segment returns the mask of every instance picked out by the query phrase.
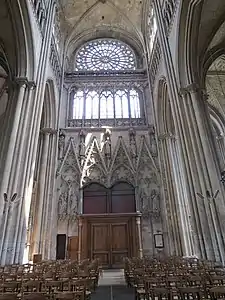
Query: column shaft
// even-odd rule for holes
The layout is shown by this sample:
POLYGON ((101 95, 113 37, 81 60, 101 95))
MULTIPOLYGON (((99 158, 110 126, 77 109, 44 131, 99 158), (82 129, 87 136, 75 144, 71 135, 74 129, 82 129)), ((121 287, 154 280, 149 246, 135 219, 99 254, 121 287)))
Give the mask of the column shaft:
POLYGON ((34 254, 41 254, 40 251, 42 250, 41 247, 42 240, 41 231, 43 223, 43 214, 44 200, 44 196, 46 180, 46 172, 48 160, 49 148, 49 139, 50 135, 49 132, 45 132, 43 136, 43 143, 41 161, 40 166, 40 170, 39 191, 39 198, 36 205, 35 221, 34 236, 34 254))

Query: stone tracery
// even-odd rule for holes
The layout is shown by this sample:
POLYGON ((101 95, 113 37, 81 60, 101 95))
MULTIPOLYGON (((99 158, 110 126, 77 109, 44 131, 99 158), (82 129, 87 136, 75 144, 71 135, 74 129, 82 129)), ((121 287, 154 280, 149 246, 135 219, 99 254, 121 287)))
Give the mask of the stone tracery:
POLYGON ((127 45, 118 40, 108 39, 101 39, 97 40, 94 40, 82 46, 78 51, 76 57, 76 70, 96 71, 123 70, 131 70, 135 69, 136 65, 135 56, 132 49, 127 45))

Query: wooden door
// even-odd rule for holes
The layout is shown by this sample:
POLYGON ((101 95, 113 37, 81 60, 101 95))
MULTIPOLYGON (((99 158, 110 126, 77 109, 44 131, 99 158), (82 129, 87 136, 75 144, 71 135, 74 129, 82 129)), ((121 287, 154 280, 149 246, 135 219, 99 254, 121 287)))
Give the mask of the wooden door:
POLYGON ((105 219, 104 222, 96 223, 95 221, 91 222, 91 242, 90 246, 91 252, 89 257, 93 259, 98 258, 103 266, 108 268, 115 267, 123 267, 123 258, 129 256, 131 252, 130 249, 132 246, 130 242, 128 229, 129 225, 128 222, 120 222, 110 219, 105 219))
POLYGON ((130 256, 129 253, 129 240, 128 227, 128 223, 112 223, 110 226, 111 230, 110 231, 110 240, 111 248, 110 259, 111 257, 110 265, 113 267, 122 267, 123 265, 123 258, 130 256))
POLYGON ((103 266, 109 266, 110 262, 110 257, 109 236, 109 224, 107 223, 93 223, 95 224, 91 224, 91 246, 90 244, 91 255, 90 255, 92 259, 98 258, 103 266))
POLYGON ((66 249, 66 235, 64 234, 59 234, 57 235, 56 250, 56 257, 57 261, 59 259, 65 259, 66 249))
POLYGON ((68 240, 68 258, 72 260, 77 260, 78 256, 78 236, 72 236, 74 237, 69 237, 68 240))

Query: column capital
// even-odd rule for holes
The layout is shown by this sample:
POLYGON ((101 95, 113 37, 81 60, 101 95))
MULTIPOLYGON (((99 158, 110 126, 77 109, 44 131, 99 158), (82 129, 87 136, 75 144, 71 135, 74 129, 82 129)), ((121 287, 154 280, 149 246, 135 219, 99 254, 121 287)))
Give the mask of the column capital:
POLYGON ((48 135, 53 134, 51 135, 56 135, 57 134, 57 130, 52 128, 43 128, 39 131, 43 134, 48 135))
POLYGON ((191 83, 193 84, 188 85, 185 87, 184 88, 180 88, 180 89, 179 93, 181 97, 185 97, 185 96, 193 94, 197 94, 198 93, 202 100, 206 102, 208 101, 208 96, 207 92, 205 88, 201 88, 197 83, 191 83))
POLYGON ((203 89, 199 84, 194 82, 190 84, 185 87, 181 87, 179 93, 182 97, 183 96, 187 94, 197 93, 199 93, 197 92, 202 93, 202 94, 207 96, 207 93, 204 87, 203 89))
POLYGON ((36 87, 36 83, 33 81, 27 81, 27 86, 30 90, 34 90, 36 87))
POLYGON ((13 82, 15 84, 20 87, 22 87, 23 85, 24 89, 26 87, 28 83, 28 79, 25 77, 16 77, 13 82))
POLYGON ((199 85, 196 83, 192 83, 190 84, 185 87, 181 87, 179 92, 181 96, 183 96, 190 93, 195 93, 199 91, 200 89, 199 85))
POLYGON ((167 140, 172 139, 177 140, 177 139, 176 135, 175 135, 171 133, 163 133, 165 134, 160 134, 158 137, 159 140, 167 140))
POLYGON ((224 135, 222 133, 220 134, 215 136, 216 140, 220 140, 219 141, 224 139, 224 135))

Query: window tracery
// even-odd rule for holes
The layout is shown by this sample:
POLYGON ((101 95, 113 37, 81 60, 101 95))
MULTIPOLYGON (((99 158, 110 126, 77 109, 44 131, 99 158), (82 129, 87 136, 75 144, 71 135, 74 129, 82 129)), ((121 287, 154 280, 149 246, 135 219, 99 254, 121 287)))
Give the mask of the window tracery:
POLYGON ((136 69, 136 60, 134 52, 129 46, 121 41, 113 39, 98 39, 89 42, 82 46, 79 50, 76 56, 76 62, 75 60, 76 67, 76 71, 105 71, 110 70, 114 71, 127 70, 132 70, 136 69))
POLYGON ((104 88, 96 90, 92 89, 79 89, 74 93, 73 102, 73 119, 79 120, 80 119, 110 119, 133 118, 141 118, 140 107, 140 98, 139 94, 140 92, 133 88, 127 89, 106 89, 104 88))

